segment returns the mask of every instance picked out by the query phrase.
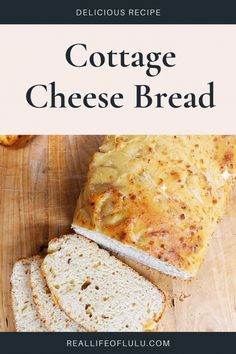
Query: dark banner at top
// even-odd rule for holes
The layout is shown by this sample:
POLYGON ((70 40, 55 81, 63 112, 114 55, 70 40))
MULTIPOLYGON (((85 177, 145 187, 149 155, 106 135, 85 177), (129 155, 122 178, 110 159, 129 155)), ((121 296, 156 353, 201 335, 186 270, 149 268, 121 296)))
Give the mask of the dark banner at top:
POLYGON ((219 1, 201 0, 195 1, 183 0, 179 1, 161 0, 111 1, 86 1, 82 0, 58 1, 47 1, 43 0, 39 1, 5 1, 1 3, 0 18, 0 24, 236 24, 236 2, 232 0, 219 1))

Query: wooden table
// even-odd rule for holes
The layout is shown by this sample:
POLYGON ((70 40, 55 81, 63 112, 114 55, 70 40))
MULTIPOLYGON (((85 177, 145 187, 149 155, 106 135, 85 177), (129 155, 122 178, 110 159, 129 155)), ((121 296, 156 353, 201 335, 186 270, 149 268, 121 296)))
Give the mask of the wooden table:
MULTIPOLYGON (((85 178, 88 165, 94 152, 102 141, 102 137, 90 136, 37 136, 23 148, 17 149, 0 147, 0 262, 1 266, 0 289, 0 331, 15 331, 11 308, 10 287, 9 281, 13 263, 20 258, 36 254, 46 249, 48 241, 55 236, 70 232, 70 225, 78 195, 85 178)), ((206 259, 196 279, 189 281, 176 280, 130 261, 126 261, 166 292, 168 299, 168 305, 159 327, 159 331, 236 331, 236 196, 231 201, 226 215, 215 233, 206 259)))

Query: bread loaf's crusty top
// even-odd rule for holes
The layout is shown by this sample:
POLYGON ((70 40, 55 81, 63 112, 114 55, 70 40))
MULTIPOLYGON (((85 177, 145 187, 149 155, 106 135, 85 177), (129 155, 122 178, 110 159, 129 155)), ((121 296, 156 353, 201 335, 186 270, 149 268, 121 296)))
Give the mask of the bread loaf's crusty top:
POLYGON ((80 196, 72 224, 96 231, 146 252, 152 256, 186 271, 192 275, 196 273, 206 252, 208 242, 217 224, 224 214, 226 202, 230 195, 235 177, 230 174, 236 173, 236 137, 230 136, 107 136, 103 144, 95 155, 89 169, 87 180, 80 196))

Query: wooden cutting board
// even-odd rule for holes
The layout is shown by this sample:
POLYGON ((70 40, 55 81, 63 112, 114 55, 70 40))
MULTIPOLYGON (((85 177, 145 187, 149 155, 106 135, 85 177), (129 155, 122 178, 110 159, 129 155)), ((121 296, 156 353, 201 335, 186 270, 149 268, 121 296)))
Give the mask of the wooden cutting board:
MULTIPOLYGON (((102 137, 92 136, 37 136, 23 148, 17 149, 0 147, 0 262, 1 266, 0 285, 0 331, 15 331, 11 307, 10 288, 10 276, 13 264, 19 258, 33 255, 45 250, 50 239, 61 234, 69 232, 76 201, 85 178, 88 166, 92 156, 102 141, 102 137)), ((226 215, 215 233, 206 259, 196 279, 189 281, 175 280, 158 272, 130 261, 125 260, 137 270, 148 278, 165 291, 168 299, 167 308, 159 326, 159 331, 236 331, 236 196, 231 201, 226 215)))

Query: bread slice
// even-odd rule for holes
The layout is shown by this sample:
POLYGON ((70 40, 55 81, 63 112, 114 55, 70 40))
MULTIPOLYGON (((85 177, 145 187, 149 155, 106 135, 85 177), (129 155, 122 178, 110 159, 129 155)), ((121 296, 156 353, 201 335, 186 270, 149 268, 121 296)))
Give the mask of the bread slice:
POLYGON ((89 169, 87 180, 79 198, 72 226, 75 231, 91 239, 106 248, 173 276, 178 276, 185 279, 195 276, 206 254, 209 242, 217 224, 224 214, 227 202, 231 194, 236 174, 236 136, 150 136, 108 136, 94 157, 89 169))
POLYGON ((155 330, 165 306, 165 298, 162 292, 151 283, 125 264, 109 254, 106 250, 99 248, 97 244, 79 235, 67 235, 58 239, 54 239, 49 243, 48 254, 45 258, 42 264, 42 270, 46 278, 47 283, 53 295, 60 306, 67 314, 71 318, 82 325, 89 331, 145 331, 155 330))
POLYGON ((12 274, 11 278, 12 294, 12 302, 16 328, 17 332, 47 332, 46 328, 40 318, 35 306, 30 285, 30 269, 32 258, 28 258, 26 259, 22 259, 15 263, 12 274))
POLYGON ((46 327, 48 331, 57 332, 85 332, 84 328, 79 325, 74 321, 69 318, 59 307, 53 299, 49 289, 43 276, 41 272, 41 266, 43 259, 39 256, 35 256, 31 263, 31 269, 30 278, 33 296, 34 301, 38 312, 46 327))

